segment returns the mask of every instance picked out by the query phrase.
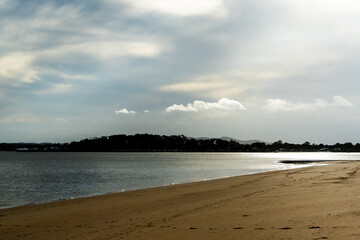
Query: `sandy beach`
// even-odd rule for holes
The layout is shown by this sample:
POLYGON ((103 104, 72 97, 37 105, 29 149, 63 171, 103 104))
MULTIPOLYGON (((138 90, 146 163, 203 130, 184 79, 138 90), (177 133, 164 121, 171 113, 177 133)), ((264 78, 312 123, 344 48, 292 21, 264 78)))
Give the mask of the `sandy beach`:
POLYGON ((0 240, 21 239, 137 239, 215 239, 339 239, 360 239, 360 180, 359 176, 360 162, 336 162, 328 165, 282 171, 278 171, 193 183, 176 185, 121 193, 6 209, 0 210, 0 240))

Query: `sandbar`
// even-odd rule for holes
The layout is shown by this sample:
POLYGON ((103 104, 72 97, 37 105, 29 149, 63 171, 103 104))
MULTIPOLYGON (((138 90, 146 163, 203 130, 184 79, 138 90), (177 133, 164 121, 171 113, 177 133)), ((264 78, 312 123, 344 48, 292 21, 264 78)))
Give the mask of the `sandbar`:
POLYGON ((138 239, 157 240, 172 239, 176 240, 191 239, 201 240, 254 239, 360 239, 360 162, 340 161, 326 165, 271 172, 192 183, 183 184, 91 197, 4 209, 0 210, 0 240, 25 239, 34 239, 38 240, 49 239, 90 239, 138 239))

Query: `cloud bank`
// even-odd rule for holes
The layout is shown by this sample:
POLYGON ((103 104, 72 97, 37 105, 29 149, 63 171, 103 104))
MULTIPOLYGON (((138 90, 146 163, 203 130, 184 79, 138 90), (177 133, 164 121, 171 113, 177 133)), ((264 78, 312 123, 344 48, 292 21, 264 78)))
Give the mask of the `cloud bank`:
POLYGON ((227 11, 225 6, 222 0, 199 0, 195 1, 189 0, 184 0, 180 1, 176 0, 135 0, 137 1, 129 0, 109 0, 107 1, 118 3, 124 3, 130 6, 133 12, 138 13, 149 13, 153 12, 163 14, 171 15, 181 17, 186 17, 208 15, 208 16, 217 17, 226 15, 227 11))
POLYGON ((159 91, 187 93, 213 98, 218 98, 222 96, 237 96, 242 93, 256 89, 260 89, 267 85, 273 83, 274 79, 283 78, 295 73, 276 71, 254 70, 244 70, 235 69, 227 71, 210 74, 206 74, 194 77, 186 81, 166 85, 159 87, 159 91))
POLYGON ((197 100, 192 103, 188 103, 186 106, 182 104, 173 104, 173 105, 166 108, 166 112, 173 112, 177 111, 184 112, 189 112, 210 111, 239 111, 247 109, 239 102, 234 100, 233 100, 225 98, 221 98, 218 102, 209 102, 201 101, 197 100))
POLYGON ((35 94, 42 95, 48 95, 59 94, 63 94, 67 93, 71 91, 73 87, 71 84, 53 84, 47 89, 34 92, 35 94))
POLYGON ((341 96, 333 96, 333 100, 329 102, 326 101, 322 99, 314 99, 312 102, 308 103, 293 103, 292 101, 288 101, 283 99, 267 99, 266 102, 265 109, 266 109, 270 112, 280 112, 303 111, 310 111, 315 110, 320 108, 333 107, 351 107, 355 106, 355 105, 345 98, 341 96))

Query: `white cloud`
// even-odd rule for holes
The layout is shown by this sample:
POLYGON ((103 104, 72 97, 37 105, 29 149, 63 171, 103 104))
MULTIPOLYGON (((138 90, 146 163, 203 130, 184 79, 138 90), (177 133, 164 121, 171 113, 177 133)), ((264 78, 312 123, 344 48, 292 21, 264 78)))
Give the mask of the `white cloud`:
MULTIPOLYGON (((42 69, 33 65, 36 60, 43 57, 54 55, 73 54, 89 54, 104 60, 115 57, 124 56, 131 56, 149 58, 156 57, 162 50, 159 44, 148 42, 129 42, 95 42, 61 46, 37 51, 31 53, 21 52, 10 53, 0 57, 0 85, 18 86, 25 83, 32 83, 37 80, 40 80, 40 74, 54 74, 64 79, 79 80, 84 80, 93 79, 93 77, 88 75, 74 74, 70 74, 50 69, 42 69)), ((52 90, 37 93, 59 93, 63 92, 69 88, 69 85, 63 84, 56 84, 52 90)))
POLYGON ((161 51, 160 47, 156 43, 144 42, 123 42, 117 41, 119 42, 107 42, 85 43, 79 46, 75 46, 75 48, 84 50, 84 52, 88 52, 91 54, 96 55, 102 58, 109 58, 119 56, 130 56, 143 57, 147 58, 156 57, 161 51))
POLYGON ((0 117, 0 123, 28 123, 37 122, 41 122, 44 120, 33 114, 21 113, 19 113, 21 114, 16 114, 3 117, 0 117))
POLYGON ((66 45, 60 47, 47 50, 45 53, 58 55, 75 53, 82 54, 87 54, 95 56, 105 60, 110 58, 124 56, 130 56, 148 58, 153 58, 159 55, 163 51, 159 44, 155 42, 137 41, 108 41, 104 42, 100 41, 98 42, 86 42, 78 44, 66 45))
POLYGON ((59 117, 55 119, 57 120, 55 121, 61 122, 65 122, 63 123, 68 122, 68 121, 69 120, 63 117, 59 117))
POLYGON ((265 109, 266 109, 270 112, 280 112, 301 111, 309 111, 327 107, 351 107, 355 105, 348 100, 341 96, 335 96, 334 95, 333 100, 334 101, 328 102, 322 99, 314 99, 312 102, 308 103, 293 103, 292 101, 288 101, 283 99, 267 99, 266 102, 265 109))
POLYGON ((59 72, 58 74, 61 78, 71 80, 90 80, 94 79, 94 77, 89 75, 76 74, 72 74, 64 73, 59 72))
POLYGON ((192 78, 188 81, 184 82, 166 85, 157 88, 162 91, 173 92, 179 92, 192 93, 198 96, 208 97, 217 99, 226 96, 234 97, 246 91, 256 89, 260 89, 266 85, 270 85, 273 81, 275 79, 283 78, 292 74, 295 75, 296 73, 288 73, 280 71, 253 70, 249 69, 245 70, 236 69, 212 74, 207 74, 192 78))
POLYGON ((72 90, 73 86, 70 84, 54 84, 49 88, 44 90, 36 91, 35 94, 43 95, 52 94, 63 94, 68 92, 72 90))
POLYGON ((206 15, 214 17, 221 17, 227 15, 227 10, 223 1, 224 0, 195 0, 197 1, 189 0, 181 0, 183 1, 175 0, 118 0, 110 0, 108 1, 128 4, 131 7, 133 12, 140 13, 156 12, 157 13, 172 15, 181 17, 196 16, 206 15))
POLYGON ((34 56, 30 54, 18 52, 16 53, 11 53, 7 55, 0 57, 0 84, 16 86, 25 83, 31 83, 36 80, 39 80, 38 72, 33 66, 34 56))
POLYGON ((124 108, 120 110, 115 110, 115 113, 118 114, 136 114, 136 111, 125 109, 127 108, 124 108))
POLYGON ((345 98, 341 96, 334 96, 333 99, 333 104, 334 106, 347 107, 351 107, 355 106, 355 105, 345 98))
POLYGON ((64 72, 63 72, 53 69, 40 68, 40 70, 41 74, 52 75, 54 75, 59 77, 63 79, 70 80, 93 80, 94 78, 94 77, 90 75, 78 74, 72 74, 64 72))
POLYGON ((238 111, 247 109, 239 102, 234 100, 233 100, 225 98, 221 98, 218 102, 209 102, 199 101, 197 100, 192 103, 188 103, 185 107, 183 104, 177 105, 179 104, 175 104, 167 108, 166 107, 166 112, 172 112, 176 111, 189 112, 210 111, 238 111))

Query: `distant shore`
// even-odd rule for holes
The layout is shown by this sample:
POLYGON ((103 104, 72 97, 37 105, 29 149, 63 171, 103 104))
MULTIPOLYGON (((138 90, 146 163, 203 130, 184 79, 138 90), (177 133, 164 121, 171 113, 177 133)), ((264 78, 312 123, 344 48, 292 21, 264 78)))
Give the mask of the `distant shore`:
POLYGON ((360 163, 352 161, 344 162, 331 162, 327 165, 241 176, 208 181, 162 187, 70 200, 0 210, 0 239, 120 239, 268 239, 357 239, 360 235, 360 226, 358 222, 359 208, 360 163))
POLYGON ((244 141, 229 137, 213 138, 202 137, 198 138, 187 137, 183 135, 170 135, 172 136, 148 134, 144 134, 126 135, 122 134, 107 136, 89 138, 78 141, 74 141, 67 143, 0 143, 0 151, 10 151, 29 152, 33 151, 58 152, 360 152, 360 143, 353 144, 351 142, 331 144, 312 144, 307 141, 302 144, 297 144, 285 142, 279 140, 275 142, 271 143, 258 140, 250 140, 244 141))

